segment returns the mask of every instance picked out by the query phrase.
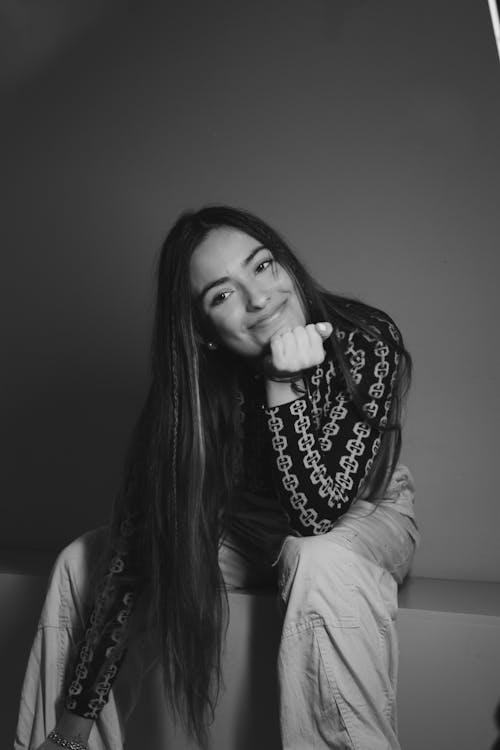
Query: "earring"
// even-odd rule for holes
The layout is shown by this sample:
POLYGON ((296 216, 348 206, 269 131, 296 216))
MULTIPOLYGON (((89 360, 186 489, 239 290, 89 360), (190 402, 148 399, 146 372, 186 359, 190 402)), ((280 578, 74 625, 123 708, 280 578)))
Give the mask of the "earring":
POLYGON ((218 348, 216 343, 209 341, 207 345, 209 350, 211 351, 215 351, 218 348))

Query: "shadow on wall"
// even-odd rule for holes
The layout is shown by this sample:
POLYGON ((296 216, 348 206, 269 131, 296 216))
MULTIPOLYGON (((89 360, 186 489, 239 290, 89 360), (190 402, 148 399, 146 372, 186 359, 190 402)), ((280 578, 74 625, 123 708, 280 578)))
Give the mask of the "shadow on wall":
POLYGON ((269 618, 265 616, 268 609, 268 603, 262 597, 256 601, 251 613, 249 652, 255 656, 251 661, 247 684, 248 692, 245 699, 258 710, 259 722, 255 722, 255 718, 246 711, 240 711, 240 720, 237 727, 237 747, 241 750, 252 750, 256 747, 280 747, 279 723, 278 690, 277 681, 269 690, 269 664, 275 665, 279 643, 280 629, 277 625, 279 616, 272 624, 276 627, 270 628, 269 618))
POLYGON ((24 552, 31 558, 36 552, 54 560, 61 548, 86 530, 107 523, 120 478, 124 450, 142 395, 140 377, 137 385, 128 382, 128 373, 121 384, 116 384, 116 377, 104 373, 102 377, 88 370, 86 383, 80 375, 67 371, 67 378, 54 372, 52 381, 46 386, 33 387, 23 400, 19 398, 12 408, 5 410, 3 427, 9 438, 4 450, 6 458, 4 475, 9 486, 15 486, 21 498, 30 498, 29 523, 20 531, 22 521, 17 503, 11 503, 5 511, 0 550, 0 559, 21 563, 20 556, 24 552), (54 497, 61 503, 62 513, 54 510, 54 497), (17 531, 9 535, 7 515, 17 531), (32 484, 35 476, 37 488, 32 484))
POLYGON ((4 88, 15 86, 28 76, 48 65, 83 34, 100 20, 123 7, 124 1, 108 0, 104 4, 98 0, 72 0, 71 4, 63 0, 46 0, 40 5, 30 3, 28 12, 25 3, 14 2, 2 3, 0 33, 3 63, 0 67, 0 86, 4 88))
POLYGON ((499 702, 496 709, 494 717, 496 727, 499 732, 499 735, 494 743, 491 748, 491 750, 500 750, 500 702, 499 702))

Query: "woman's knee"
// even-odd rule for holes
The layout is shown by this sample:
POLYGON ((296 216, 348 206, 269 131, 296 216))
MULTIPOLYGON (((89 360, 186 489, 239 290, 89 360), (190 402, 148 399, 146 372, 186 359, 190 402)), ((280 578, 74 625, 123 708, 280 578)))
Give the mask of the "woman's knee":
POLYGON ((319 586, 324 581, 328 586, 341 578, 345 582, 350 580, 349 563, 345 556, 345 552, 332 538, 326 535, 304 537, 300 538, 291 536, 287 538, 283 546, 279 560, 279 586, 282 591, 290 587, 292 581, 299 579, 303 585, 319 586), (342 569, 342 576, 339 575, 342 569))
POLYGON ((355 627, 359 621, 356 615, 356 590, 357 576, 356 561, 348 551, 337 545, 326 535, 321 536, 301 538, 290 537, 286 540, 280 559, 279 587, 281 603, 287 610, 287 617, 297 622, 319 617, 341 627, 355 627))
POLYGON ((337 558, 342 553, 335 541, 329 534, 315 536, 301 537, 290 536, 286 538, 279 557, 280 577, 288 575, 290 571, 296 570, 300 566, 302 574, 314 576, 316 572, 326 567, 329 571, 337 558))
POLYGON ((72 626, 86 616, 87 602, 92 599, 95 574, 106 542, 106 528, 102 527, 88 532, 74 540, 58 554, 50 575, 45 602, 41 617, 41 624, 62 627, 72 626))

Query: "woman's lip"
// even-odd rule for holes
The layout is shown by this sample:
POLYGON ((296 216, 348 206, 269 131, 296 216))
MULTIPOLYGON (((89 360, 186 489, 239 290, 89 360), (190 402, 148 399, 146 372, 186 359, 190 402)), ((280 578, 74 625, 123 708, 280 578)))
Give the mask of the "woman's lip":
POLYGON ((286 303, 285 299, 271 314, 261 318, 255 323, 249 327, 253 329, 257 329, 261 327, 265 327, 269 324, 274 322, 281 314, 286 303))

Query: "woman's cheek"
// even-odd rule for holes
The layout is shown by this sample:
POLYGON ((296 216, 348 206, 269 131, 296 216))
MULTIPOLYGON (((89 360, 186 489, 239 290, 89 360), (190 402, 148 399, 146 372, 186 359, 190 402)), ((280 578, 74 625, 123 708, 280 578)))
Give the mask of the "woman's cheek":
POLYGON ((219 337, 223 341, 231 341, 238 337, 237 332, 238 330, 231 317, 219 315, 211 321, 219 337))

